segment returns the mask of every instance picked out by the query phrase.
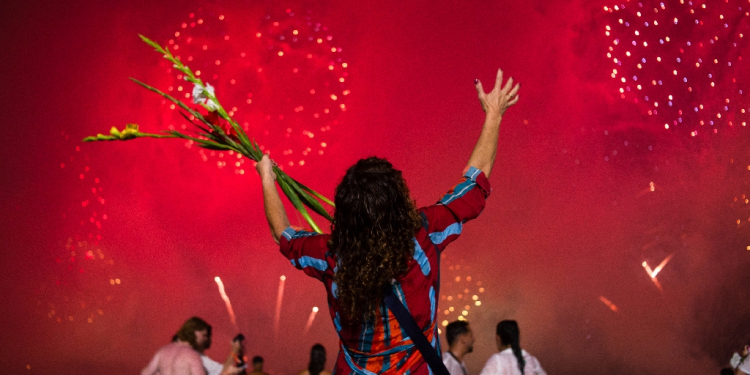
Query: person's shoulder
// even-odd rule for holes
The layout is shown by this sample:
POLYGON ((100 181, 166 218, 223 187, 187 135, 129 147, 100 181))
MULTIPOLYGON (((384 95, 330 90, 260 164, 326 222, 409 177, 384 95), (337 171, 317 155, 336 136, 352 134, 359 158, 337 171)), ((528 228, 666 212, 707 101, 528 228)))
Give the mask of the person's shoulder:
POLYGON ((176 344, 175 349, 179 356, 194 358, 202 361, 201 358, 201 354, 190 346, 186 345, 177 345, 176 344))
POLYGON ((309 370, 303 370, 299 372, 298 371, 298 375, 309 375, 309 370))
POLYGON ((178 352, 182 349, 183 345, 180 345, 176 343, 172 343, 165 345, 158 350, 156 354, 159 355, 165 353, 173 353, 178 352))
POLYGON ((492 356, 502 357, 509 356, 515 356, 511 349, 509 348, 504 350, 503 350, 496 353, 492 356))
POLYGON ((497 352, 492 355, 488 360, 489 363, 491 361, 499 364, 503 364, 515 361, 515 356, 511 350, 502 350, 504 351, 497 352))
POLYGON ((530 353, 523 349, 522 350, 522 354, 525 358, 526 357, 536 360, 536 357, 534 356, 530 353))

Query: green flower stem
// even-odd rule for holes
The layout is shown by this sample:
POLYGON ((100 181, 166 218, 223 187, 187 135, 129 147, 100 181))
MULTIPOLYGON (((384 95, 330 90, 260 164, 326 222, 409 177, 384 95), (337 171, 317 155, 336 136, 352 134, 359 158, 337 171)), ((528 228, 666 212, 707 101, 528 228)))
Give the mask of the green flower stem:
POLYGON ((104 135, 100 133, 95 136, 91 136, 87 137, 82 140, 83 142, 106 141, 123 141, 138 138, 175 138, 175 135, 171 135, 157 134, 137 132, 138 133, 132 133, 132 136, 125 137, 123 138, 111 135, 104 135))
MULTIPOLYGON (((183 74, 185 80, 203 88, 203 95, 216 105, 216 113, 232 127, 236 137, 228 135, 221 127, 213 124, 199 112, 191 108, 183 102, 156 88, 134 78, 129 78, 135 83, 159 95, 173 103, 186 112, 180 114, 198 128, 197 136, 193 136, 174 130, 167 131, 163 134, 144 133, 139 131, 137 125, 131 124, 121 131, 114 127, 110 131, 110 135, 98 134, 94 136, 84 138, 83 142, 101 141, 128 140, 138 138, 180 138, 190 140, 197 143, 199 147, 214 150, 229 150, 234 151, 256 162, 262 159, 263 153, 257 143, 249 138, 245 131, 227 112, 214 94, 205 89, 206 85, 185 65, 172 54, 168 47, 162 47, 143 35, 139 35, 144 42, 151 46, 167 60, 172 63, 174 68, 183 74)), ((274 167, 274 171, 277 177, 276 181, 289 200, 305 219, 312 229, 319 233, 323 233, 310 215, 305 206, 332 222, 331 216, 322 205, 321 201, 329 205, 334 206, 332 201, 290 177, 278 167, 274 167)), ((207 110, 212 111, 206 104, 202 104, 207 110)))
POLYGON ((288 198, 293 205, 300 213, 311 226, 313 230, 319 233, 322 233, 321 229, 320 229, 311 217, 298 197, 285 179, 281 178, 277 178, 277 182, 282 190, 288 198))

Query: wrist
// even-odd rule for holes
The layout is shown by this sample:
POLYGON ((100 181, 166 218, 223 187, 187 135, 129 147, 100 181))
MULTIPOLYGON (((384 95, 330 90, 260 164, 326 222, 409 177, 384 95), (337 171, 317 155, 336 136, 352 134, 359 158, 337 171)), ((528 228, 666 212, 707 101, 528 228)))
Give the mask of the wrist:
POLYGON ((266 172, 261 175, 261 179, 263 184, 274 184, 276 179, 275 173, 271 172, 266 172))
POLYGON ((487 124, 494 125, 499 125, 502 119, 502 114, 497 112, 487 112, 486 115, 485 123, 487 124))

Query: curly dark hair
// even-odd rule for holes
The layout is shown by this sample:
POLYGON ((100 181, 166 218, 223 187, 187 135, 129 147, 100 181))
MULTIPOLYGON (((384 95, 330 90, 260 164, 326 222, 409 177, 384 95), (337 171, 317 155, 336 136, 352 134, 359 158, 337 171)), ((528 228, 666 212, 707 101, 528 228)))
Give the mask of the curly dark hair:
POLYGON ((329 250, 337 256, 338 267, 334 280, 338 285, 337 296, 346 321, 353 323, 373 318, 383 301, 384 288, 395 278, 406 271, 408 262, 412 259, 415 247, 413 237, 415 232, 421 225, 421 217, 417 211, 401 172, 397 170, 385 159, 370 157, 359 161, 349 169, 336 189, 334 201, 336 207, 333 218, 331 239, 328 244, 329 250))

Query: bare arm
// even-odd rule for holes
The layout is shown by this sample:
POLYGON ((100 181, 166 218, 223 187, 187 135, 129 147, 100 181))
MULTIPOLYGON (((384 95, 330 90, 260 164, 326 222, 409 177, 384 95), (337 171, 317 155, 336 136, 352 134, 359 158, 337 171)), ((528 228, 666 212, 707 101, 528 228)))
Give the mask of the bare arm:
POLYGON ((520 84, 513 85, 513 78, 509 79, 504 87, 502 85, 503 75, 502 70, 498 70, 494 87, 490 93, 485 93, 481 83, 477 80, 475 84, 482 107, 486 114, 486 116, 481 133, 467 164, 467 169, 472 166, 483 171, 488 178, 490 174, 496 157, 498 143, 499 129, 503 114, 511 106, 517 103, 520 84))
POLYGON ((153 375, 159 372, 159 366, 161 350, 154 355, 154 356, 148 365, 141 371, 141 375, 153 375))
POLYGON ((239 340, 233 340, 231 346, 231 350, 228 356, 223 365, 221 375, 231 375, 240 373, 243 370, 236 366, 235 358, 242 357, 242 342, 239 340))
POLYGON ((282 202, 276 187, 276 176, 273 170, 274 162, 265 154, 259 163, 257 164, 256 168, 261 178, 263 191, 265 212, 274 241, 278 244, 283 231, 290 226, 289 220, 282 202))

